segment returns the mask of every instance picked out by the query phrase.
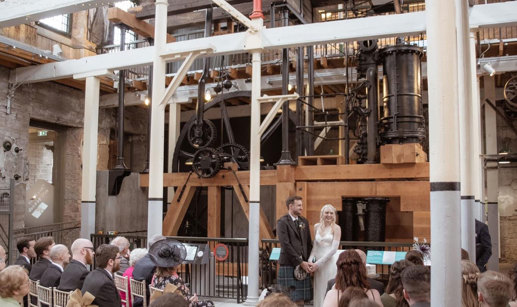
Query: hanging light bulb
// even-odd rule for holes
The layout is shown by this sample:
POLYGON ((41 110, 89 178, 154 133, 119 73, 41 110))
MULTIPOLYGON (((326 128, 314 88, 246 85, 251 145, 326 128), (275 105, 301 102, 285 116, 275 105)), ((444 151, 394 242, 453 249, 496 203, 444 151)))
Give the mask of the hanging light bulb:
POLYGON ((212 100, 212 96, 210 91, 208 88, 205 92, 205 96, 204 97, 206 102, 208 102, 212 100))
POLYGON ((292 91, 294 87, 290 82, 288 85, 288 91, 292 91))

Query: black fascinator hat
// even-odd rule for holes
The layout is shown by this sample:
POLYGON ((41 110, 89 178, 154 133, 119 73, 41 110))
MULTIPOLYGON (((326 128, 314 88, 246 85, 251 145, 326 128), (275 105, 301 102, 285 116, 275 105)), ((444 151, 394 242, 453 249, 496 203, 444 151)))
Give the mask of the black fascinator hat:
POLYGON ((181 243, 173 239, 166 238, 166 239, 158 241, 151 246, 149 251, 150 257, 153 262, 157 267, 161 267, 170 268, 175 267, 181 264, 185 259, 187 253, 185 246, 181 243))

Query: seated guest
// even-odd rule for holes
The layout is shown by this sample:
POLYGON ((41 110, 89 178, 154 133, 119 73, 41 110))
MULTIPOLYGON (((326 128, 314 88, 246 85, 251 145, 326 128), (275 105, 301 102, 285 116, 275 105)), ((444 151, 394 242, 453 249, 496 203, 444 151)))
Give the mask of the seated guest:
POLYGON ((423 256, 423 255, 420 251, 416 250, 412 250, 406 253, 405 260, 407 260, 411 262, 416 265, 424 265, 423 256))
POLYGON ((480 306, 495 307, 506 307, 510 300, 513 295, 513 286, 510 279, 505 275, 501 273, 493 271, 486 271, 480 275, 477 282, 478 292, 478 299, 480 303, 480 306))
POLYGON ((339 301, 338 307, 348 307, 352 301, 357 300, 363 299, 364 298, 368 299, 368 298, 363 289, 356 287, 348 287, 343 293, 339 301))
POLYGON ((428 268, 422 265, 407 266, 403 271, 401 277, 403 288, 404 297, 410 306, 417 307, 426 307, 430 306, 430 273, 428 268))
POLYGON ((119 253, 119 249, 115 246, 106 244, 102 244, 97 249, 95 253, 95 257, 97 268, 88 274, 83 283, 82 291, 83 295, 87 292, 91 293, 95 298, 91 305, 96 305, 99 307, 121 307, 121 302, 120 297, 113 278, 113 272, 118 271, 120 258, 119 253))
POLYGON ((377 305, 373 302, 368 299, 357 299, 359 300, 354 300, 350 302, 349 307, 376 307, 377 305))
POLYGON ((479 306, 478 298, 477 293, 477 281, 479 273, 479 269, 476 264, 468 260, 461 260, 462 268, 462 307, 470 307, 479 306))
POLYGON ((287 295, 279 293, 273 293, 269 295, 256 306, 259 307, 281 307, 279 306, 286 307, 297 307, 297 304, 292 301, 287 295))
POLYGON ((191 306, 214 306, 211 301, 199 301, 196 294, 191 294, 190 290, 178 274, 177 269, 184 260, 186 256, 186 250, 183 244, 175 240, 169 239, 165 239, 157 242, 150 247, 151 258, 156 266, 156 272, 151 283, 151 286, 163 290, 167 284, 171 284, 177 287, 177 291, 183 295, 189 302, 191 306))
POLYGON ((339 298, 348 287, 357 287, 363 289, 369 299, 375 302, 378 306, 382 306, 379 293, 376 289, 371 289, 366 276, 366 268, 359 254, 354 250, 345 250, 340 254, 336 264, 337 266, 336 282, 333 289, 328 292, 324 300, 323 305, 325 307, 333 307, 338 305, 339 298))
POLYGON ((76 289, 82 289, 84 281, 89 272, 87 265, 93 265, 94 250, 92 242, 86 239, 81 238, 74 241, 71 247, 72 255, 72 259, 65 269, 61 277, 58 289, 64 291, 72 291, 76 289))
POLYGON ((403 286, 401 280, 401 275, 404 269, 409 266, 413 266, 414 264, 407 260, 401 260, 396 262, 390 267, 390 271, 389 280, 386 288, 386 292, 381 296, 381 300, 384 306, 385 307, 403 307, 408 306, 408 302, 404 299, 403 290, 403 286))
MULTIPOLYGON (((131 301, 130 283, 130 279, 134 277, 133 276, 134 265, 147 254, 147 249, 143 248, 139 248, 132 250, 130 254, 129 263, 130 267, 125 271, 123 275, 124 277, 128 277, 128 295, 127 306, 130 307, 132 306, 131 301)), ((125 300, 125 293, 121 292, 120 291, 121 300, 125 300)))
POLYGON ((0 272, 0 306, 5 307, 20 307, 23 303, 23 297, 27 295, 29 291, 29 279, 25 269, 21 266, 13 265, 6 268, 0 272))
MULTIPOLYGON (((135 264, 133 271, 133 279, 140 281, 145 280, 147 287, 151 284, 152 278, 154 274, 156 267, 154 263, 151 258, 151 255, 148 253, 140 260, 135 264)), ((149 246, 151 246, 155 243, 161 240, 165 239, 165 237, 161 235, 154 235, 149 241, 149 246)), ((133 307, 143 307, 143 301, 140 297, 136 297, 133 303, 133 307)), ((149 288, 147 288, 146 294, 147 294, 147 300, 149 303, 150 293, 149 288)))
POLYGON ((40 281, 40 285, 44 287, 57 287, 59 284, 61 276, 65 266, 69 263, 70 255, 67 246, 60 244, 58 244, 52 247, 49 255, 51 263, 45 271, 41 277, 40 281))
POLYGON ((509 303, 511 307, 517 307, 517 265, 515 265, 511 271, 510 270, 509 276, 511 280, 513 283, 514 290, 513 292, 514 296, 512 298, 511 302, 509 303))
POLYGON ((470 257, 468 251, 462 248, 461 249, 461 260, 470 260, 470 257))
MULTIPOLYGON (((379 295, 383 295, 384 291, 384 284, 381 282, 372 278, 368 277, 367 276, 367 280, 370 285, 371 290, 372 289, 376 289, 379 293, 379 295)), ((363 251, 359 249, 355 249, 355 250, 359 255, 364 265, 366 266, 366 255, 363 251)), ((335 279, 332 279, 328 281, 327 286, 327 292, 331 290, 335 283, 335 279)))
POLYGON ((19 256, 15 262, 16 265, 20 265, 24 267, 30 274, 31 270, 31 259, 36 258, 36 253, 34 248, 35 246, 35 240, 28 238, 24 237, 26 238, 22 238, 17 241, 17 247, 19 254, 19 256))
POLYGON ((130 244, 126 237, 120 236, 118 236, 112 240, 110 244, 118 247, 119 249, 120 256, 122 257, 120 261, 120 267, 119 271, 115 272, 116 273, 120 275, 122 275, 129 266, 130 250, 129 252, 130 244))
POLYGON ((4 248, 0 244, 0 271, 4 269, 6 266, 6 253, 4 248))
POLYGON ((39 260, 32 266, 31 271, 29 277, 32 280, 36 281, 40 280, 42 275, 51 263, 49 257, 50 250, 55 244, 55 243, 52 237, 42 237, 36 241, 34 249, 39 260))
POLYGON ((187 301, 182 295, 175 293, 165 293, 165 294, 159 297, 153 301, 150 305, 150 307, 168 307, 172 306, 177 307, 189 307, 189 303, 187 301))

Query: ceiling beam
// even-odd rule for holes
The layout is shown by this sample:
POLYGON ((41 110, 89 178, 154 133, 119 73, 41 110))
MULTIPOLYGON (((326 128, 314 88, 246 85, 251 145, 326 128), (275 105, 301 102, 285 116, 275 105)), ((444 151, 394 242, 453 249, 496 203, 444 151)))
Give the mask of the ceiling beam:
POLYGON ((0 1, 0 23, 0 28, 18 25, 20 24, 32 22, 62 14, 68 14, 109 4, 121 0, 58 0, 32 1, 8 0, 0 1))
MULTIPOLYGON (((403 14, 382 16, 377 16, 362 18, 267 29, 262 30, 262 40, 264 49, 277 49, 326 43, 362 40, 378 38, 410 35, 425 32, 425 12, 415 12, 403 14)), ((115 70, 151 64, 154 52, 154 46, 142 48, 66 61, 16 69, 11 75, 10 82, 39 82, 70 77, 75 74, 79 74, 104 69, 115 70)), ((167 44, 162 56, 167 59, 180 60, 183 56, 178 55, 194 50, 210 47, 213 51, 210 56, 249 52, 251 48, 247 44, 248 33, 244 32, 177 42, 167 44)), ((477 5, 471 8, 469 20, 471 28, 484 27, 493 27, 512 24, 517 24, 517 1, 481 5, 477 5)))
MULTIPOLYGON (((168 6, 167 8, 168 12, 168 16, 191 12, 208 8, 214 6, 211 0, 168 0, 168 6)), ((136 17, 140 19, 147 19, 154 18, 155 12, 155 4, 143 6, 141 11, 136 14, 136 17)), ((226 1, 232 5, 248 2, 251 0, 230 0, 226 1)))
MULTIPOLYGON (((149 24, 148 22, 137 19, 134 14, 128 13, 117 7, 112 8, 108 9, 108 20, 116 24, 122 24, 128 27, 136 33, 146 38, 154 38, 154 33, 155 29, 154 25, 149 24)), ((167 34, 167 42, 170 43, 176 41, 173 35, 167 34)))

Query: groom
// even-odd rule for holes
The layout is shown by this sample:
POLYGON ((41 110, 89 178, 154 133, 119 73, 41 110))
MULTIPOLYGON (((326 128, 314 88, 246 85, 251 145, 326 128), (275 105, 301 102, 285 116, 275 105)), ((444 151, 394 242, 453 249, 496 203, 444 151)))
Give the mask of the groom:
POLYGON ((291 289, 290 294, 291 299, 299 306, 303 306, 304 302, 312 299, 312 292, 310 272, 310 265, 307 261, 312 248, 312 243, 308 220, 301 216, 303 207, 302 202, 302 198, 298 196, 291 196, 286 201, 286 205, 288 210, 288 214, 280 218, 277 223, 277 233, 281 246, 281 250, 279 262, 280 266, 278 274, 278 283, 287 289, 291 289), (294 276, 295 269, 298 265, 307 273, 305 279, 301 280, 297 280, 294 276))

